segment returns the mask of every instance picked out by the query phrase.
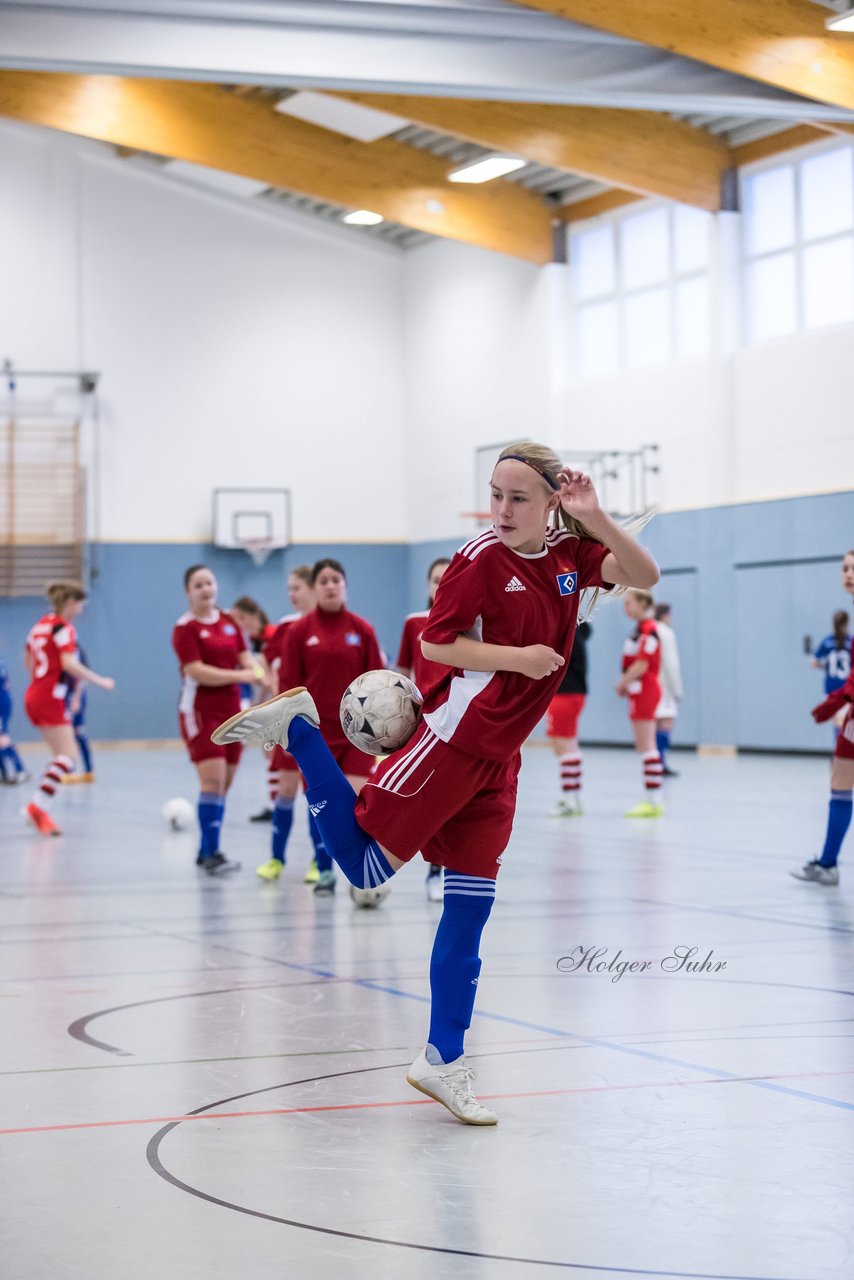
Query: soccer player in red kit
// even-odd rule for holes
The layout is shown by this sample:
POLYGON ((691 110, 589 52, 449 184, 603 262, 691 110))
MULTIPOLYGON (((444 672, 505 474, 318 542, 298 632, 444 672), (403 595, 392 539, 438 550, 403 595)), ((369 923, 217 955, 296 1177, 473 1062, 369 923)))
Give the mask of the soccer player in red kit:
POLYGON ((31 630, 27 639, 25 660, 31 680, 23 703, 29 719, 40 730, 52 753, 52 759, 25 811, 26 815, 41 834, 57 836, 62 834, 48 812, 58 786, 72 771, 76 746, 74 732, 67 708, 68 678, 81 679, 106 690, 114 689, 114 680, 94 673, 78 659, 76 631, 73 624, 84 608, 88 592, 77 582, 55 582, 48 587, 47 595, 52 609, 31 630))
MULTIPOLYGON (((811 712, 816 723, 822 723, 832 718, 844 707, 845 713, 836 742, 830 778, 830 798, 824 846, 819 857, 809 861, 791 874, 798 879, 833 886, 839 884, 838 857, 852 818, 854 790, 854 673, 849 675, 844 684, 833 692, 811 712)), ((842 588, 854 598, 854 550, 848 550, 842 561, 842 588)), ((854 642, 852 642, 851 655, 854 666, 854 642)))
POLYGON ((471 1020, 480 969, 479 943, 494 900, 495 881, 512 826, 521 746, 545 712, 557 688, 573 642, 582 591, 619 584, 646 588, 658 581, 657 565, 629 534, 602 511, 590 477, 564 468, 552 449, 525 441, 503 450, 490 481, 493 527, 465 545, 454 557, 439 588, 421 640, 424 656, 449 667, 445 677, 428 692, 419 727, 406 745, 382 762, 356 798, 317 729, 320 719, 308 691, 296 689, 229 719, 214 735, 217 741, 241 741, 249 737, 286 743, 301 767, 325 844, 353 885, 381 886, 420 850, 425 860, 445 866, 445 896, 430 963, 431 1008, 428 1044, 409 1070, 407 1081, 448 1108, 462 1122, 480 1125, 496 1124, 497 1116, 472 1096, 472 1072, 463 1058, 464 1036, 471 1020))
POLYGON ((264 676, 248 648, 247 640, 233 619, 217 608, 217 584, 214 574, 206 565, 193 565, 184 574, 184 585, 190 607, 175 624, 172 640, 183 680, 179 704, 180 731, 198 775, 200 789, 197 812, 200 829, 200 844, 196 865, 212 876, 240 869, 240 863, 227 858, 219 846, 226 795, 235 774, 242 748, 234 743, 224 747, 211 742, 211 732, 227 710, 231 714, 240 709, 240 684, 262 684, 264 676))
MULTIPOLYGON (((287 845, 292 825, 294 805, 301 778, 294 759, 278 745, 269 757, 270 798, 272 805, 271 857, 257 868, 256 874, 265 881, 277 881, 285 865, 287 845)), ((265 647, 264 655, 272 674, 276 694, 283 691, 280 677, 285 638, 288 630, 296 621, 312 612, 316 604, 315 593, 312 584, 313 568, 302 564, 291 571, 288 580, 288 597, 295 612, 281 618, 265 647)), ((309 811, 309 832, 315 854, 304 878, 304 883, 317 884, 320 875, 319 858, 323 870, 332 870, 332 861, 325 852, 318 828, 309 811)), ((260 820, 260 814, 252 820, 260 820)))
MULTIPOLYGON (((428 610, 409 614, 405 619, 397 661, 398 670, 414 682, 424 697, 430 688, 447 674, 447 668, 424 657, 421 648, 421 637, 440 582, 451 561, 443 556, 433 561, 428 570, 428 610)), ((442 867, 438 864, 429 864, 426 885, 428 901, 439 902, 443 900, 442 867)))
POLYGON ((637 751, 641 754, 643 765, 644 799, 625 814, 629 817, 660 817, 664 811, 660 798, 663 765, 655 741, 655 715, 661 696, 659 677, 661 654, 660 642, 652 613, 654 604, 652 594, 643 590, 629 590, 624 597, 624 611, 637 625, 623 647, 622 675, 616 686, 617 694, 628 698, 630 719, 637 751))
MULTIPOLYGON (((373 626, 346 608, 347 586, 344 568, 337 560, 328 558, 317 561, 312 570, 312 584, 316 600, 315 609, 289 626, 285 634, 279 676, 281 687, 306 686, 311 690, 319 714, 321 730, 337 764, 357 795, 369 777, 368 757, 347 739, 340 722, 340 702, 345 689, 360 674, 386 666, 373 626)), ((331 857, 323 839, 316 852, 319 874, 315 886, 315 893, 324 894, 334 892, 336 880, 331 857)), ((286 771, 299 769, 299 763, 291 755, 285 757, 280 766, 286 771)))

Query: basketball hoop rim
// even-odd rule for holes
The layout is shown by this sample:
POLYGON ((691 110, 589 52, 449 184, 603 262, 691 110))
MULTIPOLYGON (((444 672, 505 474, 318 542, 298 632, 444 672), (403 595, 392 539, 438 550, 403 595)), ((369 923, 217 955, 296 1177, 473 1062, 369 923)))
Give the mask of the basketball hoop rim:
POLYGON ((239 540, 239 548, 251 556, 256 567, 261 567, 266 561, 274 550, 281 549, 283 544, 276 542, 274 538, 256 537, 239 540))

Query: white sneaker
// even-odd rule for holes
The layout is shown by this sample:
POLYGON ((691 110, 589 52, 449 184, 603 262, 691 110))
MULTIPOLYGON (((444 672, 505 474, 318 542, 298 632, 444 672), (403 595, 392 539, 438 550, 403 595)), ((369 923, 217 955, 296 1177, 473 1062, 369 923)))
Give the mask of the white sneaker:
POLYGON ((550 810, 548 816, 555 818, 581 816, 583 811, 580 800, 574 800, 561 799, 556 804, 554 808, 550 810))
POLYGON ((800 880, 811 881, 832 886, 839 885, 839 874, 837 866, 825 867, 817 859, 806 863, 802 868, 795 871, 790 871, 790 875, 800 880))
POLYGON ((296 687, 273 698, 255 705, 234 715, 220 725, 211 736, 211 740, 219 745, 234 742, 258 740, 263 743, 265 750, 272 750, 277 743, 287 749, 287 733, 289 725, 296 715, 301 715, 319 729, 319 716, 313 699, 305 687, 296 687))
POLYGON ((466 1124, 484 1126, 497 1124, 498 1118, 495 1113, 478 1102, 471 1092, 471 1082, 478 1077, 474 1069, 466 1067, 463 1055, 450 1064, 433 1065, 428 1062, 425 1049, 412 1065, 407 1075, 407 1081, 416 1089, 444 1105, 454 1116, 466 1124))

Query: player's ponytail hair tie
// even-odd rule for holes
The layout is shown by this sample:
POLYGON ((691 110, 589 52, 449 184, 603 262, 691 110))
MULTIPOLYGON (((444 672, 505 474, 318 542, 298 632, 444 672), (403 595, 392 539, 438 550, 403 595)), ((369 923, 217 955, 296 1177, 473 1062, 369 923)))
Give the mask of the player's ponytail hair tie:
POLYGON ((518 460, 537 472, 553 491, 560 491, 560 485, 546 470, 530 459, 520 454, 509 453, 503 453, 498 461, 513 460, 518 460))

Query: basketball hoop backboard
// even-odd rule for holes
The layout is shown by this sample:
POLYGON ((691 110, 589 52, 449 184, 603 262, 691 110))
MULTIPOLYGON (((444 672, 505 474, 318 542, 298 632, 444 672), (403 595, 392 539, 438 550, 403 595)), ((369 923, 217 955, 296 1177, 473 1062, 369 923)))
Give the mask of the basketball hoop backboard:
POLYGON ((213 492, 213 544, 218 547, 248 551, 258 563, 256 552, 263 549, 265 558, 273 550, 289 547, 291 540, 290 492, 285 489, 248 488, 218 488, 213 492))

